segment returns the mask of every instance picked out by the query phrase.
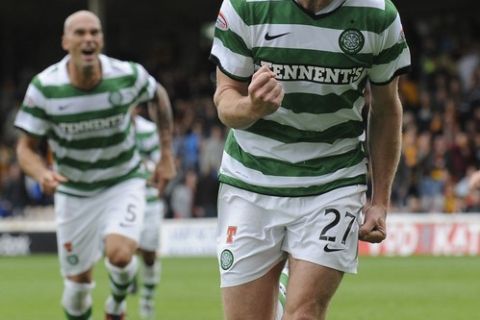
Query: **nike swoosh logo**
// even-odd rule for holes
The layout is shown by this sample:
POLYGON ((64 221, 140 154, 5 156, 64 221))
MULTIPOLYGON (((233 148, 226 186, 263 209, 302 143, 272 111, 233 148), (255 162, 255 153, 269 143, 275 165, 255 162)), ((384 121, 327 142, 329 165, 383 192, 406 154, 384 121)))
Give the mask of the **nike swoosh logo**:
POLYGON ((324 251, 327 252, 335 252, 345 250, 342 248, 340 249, 330 248, 327 243, 324 247, 324 251))
POLYGON ((270 35, 267 31, 267 34, 265 36, 265 40, 272 40, 286 35, 290 33, 290 32, 283 33, 275 35, 270 35))

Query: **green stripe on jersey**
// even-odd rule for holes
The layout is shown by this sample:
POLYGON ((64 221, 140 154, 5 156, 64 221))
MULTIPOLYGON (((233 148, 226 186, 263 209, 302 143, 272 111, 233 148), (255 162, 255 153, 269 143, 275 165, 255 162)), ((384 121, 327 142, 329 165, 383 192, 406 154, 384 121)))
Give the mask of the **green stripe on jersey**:
POLYGON ((242 38, 230 30, 225 31, 219 30, 221 29, 216 29, 215 33, 215 37, 216 37, 221 40, 225 47, 229 48, 232 51, 241 55, 247 56, 251 56, 251 51, 250 51, 245 43, 242 38))
POLYGON ((131 128, 131 124, 130 122, 125 131, 106 136, 93 137, 82 139, 70 140, 62 138, 56 134, 53 130, 49 131, 48 136, 55 141, 62 147, 70 149, 84 150, 91 149, 104 148, 109 146, 113 146, 119 144, 125 140, 129 136, 131 128))
POLYGON ((43 109, 37 107, 33 107, 24 105, 21 106, 21 111, 22 111, 31 115, 36 118, 39 118, 44 120, 48 118, 47 114, 46 113, 43 109))
POLYGON ((120 165, 124 163, 128 162, 134 157, 136 148, 134 147, 121 153, 112 159, 98 160, 94 162, 81 161, 66 157, 64 158, 54 158, 58 166, 63 166, 63 165, 72 167, 78 170, 86 171, 87 170, 105 169, 120 165))
POLYGON ((291 93, 285 94, 282 103, 282 107, 290 110, 296 113, 308 113, 317 114, 332 113, 342 109, 351 109, 354 102, 363 96, 362 92, 358 90, 349 90, 340 95, 336 94, 321 95, 305 93, 291 93))
POLYGON ((364 124, 360 121, 347 121, 341 124, 332 127, 323 131, 307 131, 284 125, 268 120, 260 119, 247 129, 246 131, 253 133, 272 139, 286 143, 309 142, 315 142, 332 143, 339 139, 355 138, 362 134, 364 130, 364 124))
POLYGON ((301 197, 322 194, 338 188, 355 185, 362 185, 366 184, 366 175, 359 175, 355 177, 339 179, 333 182, 321 185, 291 188, 291 187, 278 188, 264 187, 246 183, 240 180, 221 174, 219 176, 219 181, 239 188, 267 195, 289 197, 301 197))
POLYGON ((404 42, 398 43, 391 47, 382 51, 381 53, 374 58, 375 64, 385 64, 390 62, 396 59, 403 51, 404 50, 408 48, 407 44, 404 40, 404 42))
POLYGON ((233 158, 239 161, 246 167, 259 171, 264 175, 288 177, 307 177, 324 175, 332 173, 342 168, 356 165, 364 160, 365 154, 360 143, 354 150, 342 154, 303 161, 299 163, 293 163, 265 157, 257 157, 242 150, 236 141, 234 135, 230 134, 226 142, 225 151, 233 158))
POLYGON ((267 61, 275 63, 298 65, 298 61, 301 61, 304 66, 335 67, 343 69, 347 69, 363 67, 367 68, 371 66, 374 58, 373 54, 356 54, 355 56, 347 55, 342 52, 329 52, 316 50, 284 48, 266 47, 257 47, 252 49, 256 62, 261 61, 267 61))
POLYGON ((145 178, 145 175, 139 171, 140 167, 140 162, 138 165, 134 168, 125 174, 117 177, 103 180, 94 182, 83 182, 69 181, 62 184, 66 187, 76 189, 82 191, 89 191, 103 189, 112 186, 129 179, 137 177, 140 178, 145 178))
POLYGON ((128 112, 131 105, 129 104, 125 104, 121 105, 117 105, 111 108, 106 109, 102 110, 85 112, 80 112, 71 114, 61 115, 48 115, 49 119, 56 124, 61 123, 77 123, 83 121, 89 121, 111 117, 118 115, 124 114, 128 112))

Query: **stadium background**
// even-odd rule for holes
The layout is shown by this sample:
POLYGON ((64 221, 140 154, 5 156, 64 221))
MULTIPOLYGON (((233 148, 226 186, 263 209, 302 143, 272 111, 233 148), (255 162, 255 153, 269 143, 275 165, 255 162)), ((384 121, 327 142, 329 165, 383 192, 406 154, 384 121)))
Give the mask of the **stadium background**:
MULTIPOLYGON (((216 214, 217 171, 221 157, 226 128, 218 122, 212 100, 214 85, 214 65, 208 61, 213 26, 221 1, 203 1, 185 0, 180 2, 138 0, 133 3, 126 0, 51 0, 41 3, 35 0, 7 1, 0 2, 0 179, 0 221, 4 227, 8 221, 52 220, 51 199, 40 192, 37 184, 22 174, 16 161, 14 147, 18 131, 11 125, 29 82, 34 75, 64 56, 60 43, 64 18, 78 9, 92 9, 102 18, 106 41, 105 52, 114 57, 141 62, 167 89, 173 104, 175 123, 174 147, 177 156, 178 176, 167 188, 168 218, 183 220, 190 218, 214 218, 216 214)), ((467 223, 463 219, 472 219, 480 209, 480 191, 470 191, 467 186, 469 175, 480 166, 480 19, 468 0, 458 0, 454 3, 430 0, 421 2, 395 1, 402 16, 405 33, 412 52, 412 71, 400 81, 400 94, 404 105, 403 146, 401 162, 394 183, 391 212, 410 214, 422 215, 416 238, 420 241, 431 233, 427 227, 431 221, 450 222, 441 217, 437 220, 432 216, 448 214, 457 217, 453 223, 467 223)), ((478 231, 467 229, 466 234, 469 239, 477 236, 478 231)), ((393 237, 397 242, 411 235, 393 237)), ((424 249, 416 248, 413 252, 422 253, 424 249)), ((464 252, 477 252, 473 247, 464 252)))
MULTIPOLYGON (((169 211, 162 232, 162 253, 166 256, 158 300, 159 318, 171 320, 214 320, 222 318, 214 254, 216 171, 226 129, 218 122, 212 102, 214 66, 207 60, 211 43, 209 35, 221 1, 196 0, 170 1, 138 0, 1 0, 0 8, 0 320, 61 319, 61 311, 58 305, 62 288, 56 259, 51 199, 42 195, 34 183, 22 175, 15 160, 14 147, 17 133, 11 124, 32 76, 64 56, 60 42, 64 18, 73 11, 90 8, 102 17, 106 39, 106 53, 114 57, 139 61, 168 89, 173 103, 176 124, 175 143, 180 175, 168 188, 169 211), (48 253, 44 255, 29 255, 36 252, 48 253)), ((401 80, 400 91, 405 110, 403 153, 395 184, 388 240, 381 245, 360 245, 361 260, 359 277, 347 277, 332 305, 331 319, 339 320, 478 319, 480 235, 480 192, 471 192, 465 187, 469 174, 480 166, 480 20, 474 1, 394 0, 402 16, 404 28, 412 53, 412 72, 401 80)), ((100 264, 96 272, 95 306, 101 306, 108 291, 105 271, 100 264)))

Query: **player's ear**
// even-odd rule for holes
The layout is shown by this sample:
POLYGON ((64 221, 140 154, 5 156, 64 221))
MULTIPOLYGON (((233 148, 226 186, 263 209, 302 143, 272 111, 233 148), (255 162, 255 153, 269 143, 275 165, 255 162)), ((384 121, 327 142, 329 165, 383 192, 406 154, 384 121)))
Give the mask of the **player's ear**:
POLYGON ((63 34, 61 40, 61 44, 62 48, 66 51, 68 51, 68 40, 66 38, 65 34, 63 34))

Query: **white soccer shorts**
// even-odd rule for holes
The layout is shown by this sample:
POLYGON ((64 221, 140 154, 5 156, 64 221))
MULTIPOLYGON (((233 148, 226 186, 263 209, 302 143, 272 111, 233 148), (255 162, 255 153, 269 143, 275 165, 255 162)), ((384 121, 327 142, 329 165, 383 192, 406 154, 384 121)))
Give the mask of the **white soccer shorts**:
POLYGON ((61 271, 64 276, 77 275, 86 271, 92 267, 103 254, 103 240, 107 234, 119 234, 138 242, 144 215, 145 203, 145 180, 137 178, 125 181, 109 188, 91 197, 81 198, 60 193, 56 193, 54 197, 57 228, 57 244, 61 271))
POLYGON ((318 196, 302 197, 278 197, 259 194, 240 189, 229 185, 222 184, 219 191, 218 206, 217 252, 221 277, 221 287, 228 287, 243 284, 259 278, 264 275, 275 265, 286 258, 287 253, 295 258, 349 273, 356 273, 358 261, 358 232, 361 221, 361 211, 365 203, 365 186, 360 185, 341 188, 318 196))

